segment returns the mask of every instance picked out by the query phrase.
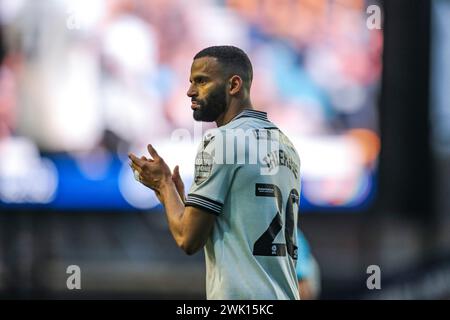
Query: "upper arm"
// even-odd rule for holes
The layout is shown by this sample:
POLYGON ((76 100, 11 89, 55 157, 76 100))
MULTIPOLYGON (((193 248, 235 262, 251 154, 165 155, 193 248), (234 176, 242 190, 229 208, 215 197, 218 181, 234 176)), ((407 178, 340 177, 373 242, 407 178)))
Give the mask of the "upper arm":
POLYGON ((210 234, 215 221, 219 217, 223 215, 223 206, 231 185, 236 166, 231 164, 222 164, 223 162, 216 163, 216 148, 222 148, 222 144, 217 141, 225 141, 216 135, 220 134, 216 129, 213 134, 207 134, 204 138, 199 149, 196 157, 195 166, 194 181, 186 198, 183 222, 184 227, 183 232, 183 248, 186 253, 193 253, 203 247, 210 234))
POLYGON ((187 206, 184 211, 183 218, 183 224, 184 228, 183 233, 183 241, 181 245, 182 249, 188 254, 193 254, 204 246, 209 236, 212 231, 216 216, 212 214, 203 209, 191 206, 187 206))

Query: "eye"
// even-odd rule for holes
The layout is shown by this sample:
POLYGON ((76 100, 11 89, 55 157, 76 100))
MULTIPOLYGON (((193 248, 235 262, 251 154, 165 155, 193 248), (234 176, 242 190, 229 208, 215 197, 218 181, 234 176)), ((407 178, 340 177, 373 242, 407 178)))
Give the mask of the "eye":
POLYGON ((206 78, 204 77, 198 77, 196 80, 197 83, 200 84, 205 84, 206 82, 206 78))

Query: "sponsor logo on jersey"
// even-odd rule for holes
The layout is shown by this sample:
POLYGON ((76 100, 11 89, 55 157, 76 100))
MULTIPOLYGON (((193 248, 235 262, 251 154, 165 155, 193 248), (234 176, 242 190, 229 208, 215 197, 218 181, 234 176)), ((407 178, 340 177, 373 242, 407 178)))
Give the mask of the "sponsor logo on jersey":
POLYGON ((208 179, 211 174, 213 163, 214 162, 213 157, 208 153, 203 151, 199 153, 198 152, 195 162, 195 169, 194 182, 198 185, 205 181, 207 179, 208 179))

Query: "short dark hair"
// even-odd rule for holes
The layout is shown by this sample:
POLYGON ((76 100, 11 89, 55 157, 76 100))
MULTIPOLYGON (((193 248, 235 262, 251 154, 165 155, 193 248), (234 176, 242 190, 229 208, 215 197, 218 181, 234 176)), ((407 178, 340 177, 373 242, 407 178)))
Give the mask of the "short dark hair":
POLYGON ((241 49, 234 46, 225 45, 223 46, 214 46, 208 47, 204 49, 199 52, 194 56, 194 60, 199 58, 206 57, 215 57, 222 65, 227 75, 236 74, 240 76, 249 90, 253 77, 253 70, 251 62, 249 58, 245 52, 241 49))

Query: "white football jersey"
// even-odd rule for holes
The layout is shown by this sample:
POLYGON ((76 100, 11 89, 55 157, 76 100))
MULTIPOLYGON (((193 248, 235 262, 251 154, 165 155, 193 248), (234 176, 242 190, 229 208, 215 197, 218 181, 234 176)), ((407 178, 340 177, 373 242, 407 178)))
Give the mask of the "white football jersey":
POLYGON ((208 132, 203 138, 196 157, 194 182, 188 194, 186 205, 197 207, 217 216, 212 232, 205 246, 207 299, 299 299, 298 286, 296 271, 297 249, 297 226, 300 190, 300 159, 293 145, 279 129, 268 120, 265 112, 246 109, 225 125, 208 132))

